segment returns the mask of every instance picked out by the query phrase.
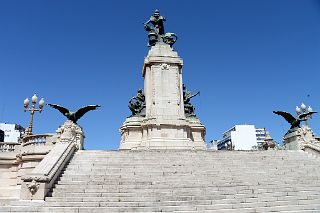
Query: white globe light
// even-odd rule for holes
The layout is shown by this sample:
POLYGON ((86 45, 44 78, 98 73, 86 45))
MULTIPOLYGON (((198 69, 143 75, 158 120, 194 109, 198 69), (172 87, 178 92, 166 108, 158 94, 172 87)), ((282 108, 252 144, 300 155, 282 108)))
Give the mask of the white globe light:
POLYGON ((297 106, 296 107, 296 113, 299 114, 301 113, 301 109, 297 106))
POLYGON ((44 99, 45 98, 41 98, 39 102, 39 106, 42 107, 43 107, 45 102, 44 99))
POLYGON ((32 97, 32 102, 35 103, 37 102, 37 97, 35 93, 32 97))
POLYGON ((310 105, 308 108, 308 112, 312 112, 313 110, 310 105))
POLYGON ((29 99, 27 97, 24 101, 24 105, 27 106, 29 105, 29 99))
POLYGON ((306 106, 302 101, 301 108, 304 112, 306 110, 306 106))

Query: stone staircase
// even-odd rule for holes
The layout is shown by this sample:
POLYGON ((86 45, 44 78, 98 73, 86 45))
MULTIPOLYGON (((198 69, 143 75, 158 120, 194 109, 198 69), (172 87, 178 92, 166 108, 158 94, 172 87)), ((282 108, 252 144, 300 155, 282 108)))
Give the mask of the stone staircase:
POLYGON ((11 171, 15 168, 9 168, 1 168, 0 171, 0 203, 2 199, 7 199, 18 198, 19 196, 19 186, 17 186, 17 182, 16 173, 13 171, 11 171))
POLYGON ((0 206, 0 212, 72 212, 76 213, 115 212, 232 212, 240 213, 245 212, 320 212, 320 160, 302 151, 234 151, 228 152, 206 151, 78 151, 74 156, 52 191, 51 195, 41 202, 31 201, 12 201, 10 206, 0 206))

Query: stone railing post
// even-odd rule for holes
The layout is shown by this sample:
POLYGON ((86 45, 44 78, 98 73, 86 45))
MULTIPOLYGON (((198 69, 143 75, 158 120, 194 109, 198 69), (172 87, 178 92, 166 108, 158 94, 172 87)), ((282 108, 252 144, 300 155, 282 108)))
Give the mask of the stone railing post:
POLYGON ((77 145, 77 149, 82 150, 83 148, 83 142, 85 137, 83 131, 81 127, 76 124, 74 124, 71 120, 67 120, 63 125, 56 130, 57 136, 57 140, 60 142, 69 142, 71 141, 77 145))

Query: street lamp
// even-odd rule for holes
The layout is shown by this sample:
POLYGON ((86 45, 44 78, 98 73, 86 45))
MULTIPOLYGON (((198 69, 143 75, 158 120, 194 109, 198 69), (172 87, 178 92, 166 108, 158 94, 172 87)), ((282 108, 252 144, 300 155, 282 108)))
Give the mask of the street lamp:
MULTIPOLYGON (((304 114, 308 113, 313 112, 313 110, 310 105, 308 108, 307 108, 305 104, 302 101, 301 107, 300 105, 301 109, 300 109, 297 105, 296 108, 296 112, 298 116, 301 115, 301 110, 302 110, 303 115, 304 114)), ((312 114, 311 114, 307 116, 306 115, 306 119, 305 122, 307 128, 308 126, 308 118, 312 119, 312 114)))
POLYGON ((28 98, 27 97, 24 101, 24 112, 29 111, 30 111, 30 120, 28 129, 26 131, 26 135, 32 135, 33 117, 35 112, 37 111, 41 113, 45 102, 44 103, 44 98, 41 98, 39 102, 39 109, 35 108, 36 104, 38 98, 37 98, 36 94, 34 94, 31 99, 32 103, 31 108, 28 108, 29 102, 30 102, 28 98))

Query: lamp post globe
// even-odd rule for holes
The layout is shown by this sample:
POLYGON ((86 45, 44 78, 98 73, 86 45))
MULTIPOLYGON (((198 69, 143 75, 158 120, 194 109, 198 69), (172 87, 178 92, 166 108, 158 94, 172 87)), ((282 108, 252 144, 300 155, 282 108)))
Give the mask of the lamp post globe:
POLYGON ((300 115, 301 113, 301 109, 297 106, 296 105, 296 109, 295 109, 297 114, 300 115))
POLYGON ((37 101, 37 97, 35 93, 32 97, 32 103, 34 103, 34 105, 37 101))
POLYGON ((29 99, 27 97, 24 101, 24 105, 27 107, 29 104, 29 99))
POLYGON ((39 112, 41 112, 43 107, 44 107, 45 102, 44 99, 45 98, 41 98, 39 102, 39 112))
POLYGON ((29 100, 27 97, 24 101, 24 111, 25 113, 27 109, 29 104, 29 100))
POLYGON ((303 112, 306 112, 306 106, 302 101, 301 108, 303 112))

